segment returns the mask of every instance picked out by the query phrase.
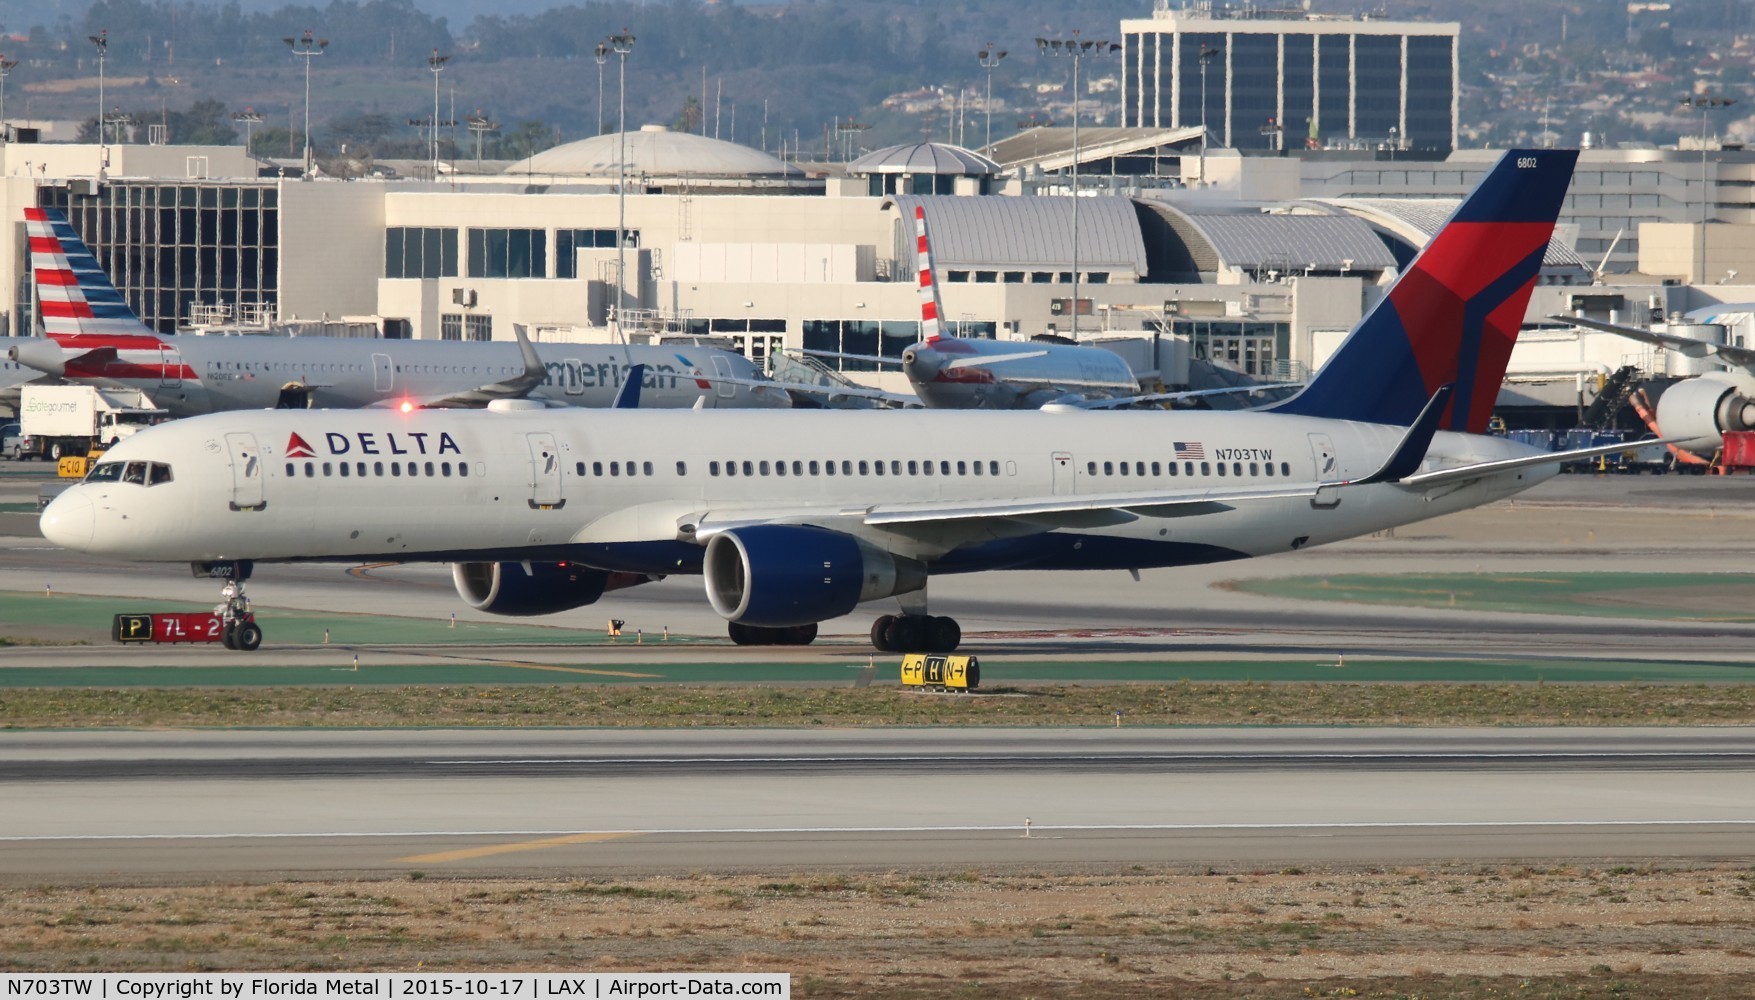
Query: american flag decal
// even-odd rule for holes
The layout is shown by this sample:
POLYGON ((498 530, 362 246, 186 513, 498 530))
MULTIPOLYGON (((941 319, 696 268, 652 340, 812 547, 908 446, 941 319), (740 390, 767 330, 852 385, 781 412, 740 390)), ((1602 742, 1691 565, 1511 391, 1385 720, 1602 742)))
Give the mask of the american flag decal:
POLYGON ((1199 442, 1173 442, 1174 451, 1177 459, 1194 460, 1204 460, 1206 456, 1203 445, 1199 442))

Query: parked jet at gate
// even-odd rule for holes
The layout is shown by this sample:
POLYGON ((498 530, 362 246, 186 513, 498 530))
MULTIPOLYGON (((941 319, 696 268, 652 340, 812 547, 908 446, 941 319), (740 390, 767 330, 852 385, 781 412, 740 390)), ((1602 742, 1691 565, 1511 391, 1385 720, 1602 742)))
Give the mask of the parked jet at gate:
POLYGON ((927 613, 931 576, 996 569, 1131 570, 1207 563, 1301 549, 1473 507, 1517 493, 1552 475, 1561 463, 1612 449, 1553 454, 1483 434, 1577 155, 1570 150, 1508 152, 1301 394, 1271 408, 1249 411, 827 411, 810 414, 530 410, 531 403, 495 402, 484 411, 283 411, 196 418, 147 430, 113 447, 86 481, 64 492, 42 515, 42 533, 64 547, 130 560, 235 563, 306 560, 451 561, 458 593, 476 609, 511 615, 547 614, 592 604, 607 591, 675 574, 702 574, 708 599, 739 643, 808 643, 821 622, 851 613, 861 602, 896 597, 903 613, 878 616, 870 634, 877 649, 952 649, 961 641, 956 621, 927 613))
POLYGON ((534 397, 557 405, 610 406, 633 364, 645 366, 641 400, 644 407, 790 407, 790 395, 768 382, 748 359, 733 352, 703 346, 543 345, 546 361, 526 343, 519 344, 311 337, 163 337, 140 322, 67 221, 54 209, 26 209, 27 229, 46 338, 21 340, 8 349, 12 360, 69 381, 141 390, 174 416, 240 409, 342 407, 406 403, 416 407, 480 407, 492 399, 534 397))

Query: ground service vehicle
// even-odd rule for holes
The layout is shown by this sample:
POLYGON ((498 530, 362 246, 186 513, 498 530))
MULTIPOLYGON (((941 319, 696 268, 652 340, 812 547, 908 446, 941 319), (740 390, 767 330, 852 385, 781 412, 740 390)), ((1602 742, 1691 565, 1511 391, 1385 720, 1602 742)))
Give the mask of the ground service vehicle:
POLYGON ((21 393, 20 425, 30 453, 19 457, 41 457, 56 461, 66 457, 81 457, 105 449, 141 429, 167 418, 167 411, 153 406, 144 394, 136 390, 111 390, 82 385, 41 386, 25 386, 21 393))

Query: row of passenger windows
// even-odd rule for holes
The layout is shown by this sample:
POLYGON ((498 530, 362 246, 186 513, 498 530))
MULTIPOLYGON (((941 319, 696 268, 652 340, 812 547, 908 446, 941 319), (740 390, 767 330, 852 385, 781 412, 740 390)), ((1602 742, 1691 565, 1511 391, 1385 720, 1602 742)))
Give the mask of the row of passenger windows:
MULTIPOLYGON (((998 461, 948 461, 888 460, 888 475, 997 476, 1001 474, 998 461)), ((830 460, 822 462, 792 460, 790 466, 790 475, 797 476, 837 475, 850 476, 886 475, 886 460, 844 460, 830 460)), ((723 475, 727 477, 744 476, 788 476, 790 463, 784 460, 775 462, 742 460, 723 462, 723 475)), ((722 475, 722 463, 709 461, 709 475, 718 476, 722 475)))
POLYGON ((98 463, 87 475, 86 481, 91 482, 113 481, 151 486, 172 482, 171 466, 163 463, 134 461, 125 463, 119 462, 98 463))
MULTIPOLYGON (((323 477, 364 478, 369 476, 414 477, 452 477, 454 464, 448 461, 441 462, 391 461, 320 463, 307 461, 303 463, 286 462, 285 468, 287 477, 303 476, 309 478, 323 477)), ((457 462, 454 474, 467 478, 470 474, 468 462, 457 462)))
POLYGON ((1094 476, 1100 474, 1107 476, 1154 476, 1167 475, 1173 477, 1180 475, 1195 476, 1197 464, 1200 476, 1229 476, 1241 477, 1246 474, 1250 476, 1287 477, 1291 475, 1288 462, 1275 463, 1241 462, 1223 463, 1183 461, 1180 466, 1175 460, 1166 463, 1138 461, 1133 462, 1087 461, 1087 474, 1094 476))

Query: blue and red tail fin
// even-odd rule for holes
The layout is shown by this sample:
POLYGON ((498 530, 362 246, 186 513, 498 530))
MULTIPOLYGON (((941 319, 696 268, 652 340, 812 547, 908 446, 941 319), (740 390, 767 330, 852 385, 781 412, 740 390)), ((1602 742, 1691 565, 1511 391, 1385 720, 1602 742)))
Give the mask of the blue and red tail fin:
POLYGON ((1442 385, 1456 386, 1439 428, 1480 434, 1485 431, 1578 155, 1576 150, 1508 150, 1300 393, 1270 410, 1283 413, 1409 426, 1442 385))
POLYGON ((37 290, 40 319, 46 335, 53 338, 94 335, 121 336, 151 336, 156 342, 159 336, 141 322, 66 218, 56 209, 26 208, 25 215, 34 282, 37 290))

